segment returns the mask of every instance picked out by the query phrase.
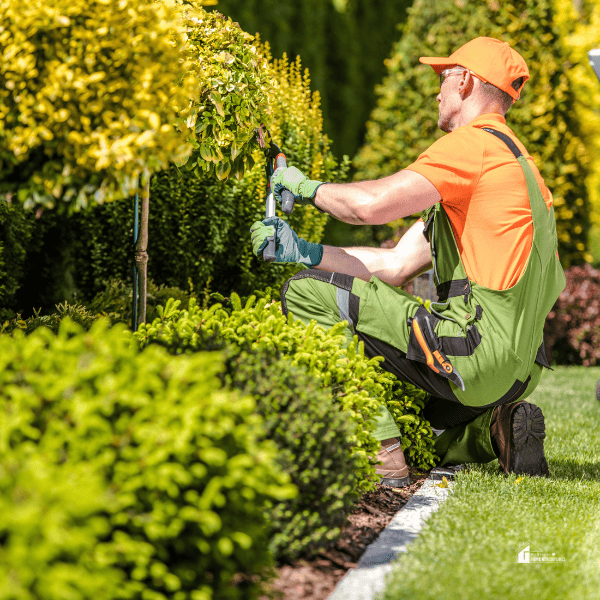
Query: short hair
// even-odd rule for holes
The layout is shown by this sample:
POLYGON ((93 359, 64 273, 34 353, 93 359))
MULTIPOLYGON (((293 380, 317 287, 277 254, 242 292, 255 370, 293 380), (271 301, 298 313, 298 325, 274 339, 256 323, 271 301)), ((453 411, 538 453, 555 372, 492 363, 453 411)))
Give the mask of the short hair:
MULTIPOLYGON (((508 111, 513 104, 514 100, 510 95, 492 84, 480 81, 480 88, 482 92, 488 99, 497 101, 505 113, 508 111)), ((517 91, 519 91, 524 82, 524 77, 519 77, 511 83, 511 87, 517 91)))

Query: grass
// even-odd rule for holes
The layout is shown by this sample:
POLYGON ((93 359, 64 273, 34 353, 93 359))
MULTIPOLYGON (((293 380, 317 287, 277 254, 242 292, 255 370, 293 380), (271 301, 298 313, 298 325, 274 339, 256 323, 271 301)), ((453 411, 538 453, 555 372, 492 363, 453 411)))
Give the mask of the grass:
POLYGON ((388 577, 384 600, 493 600, 600 599, 600 403, 595 400, 595 388, 600 376, 600 368, 559 367, 553 372, 546 372, 539 386, 528 400, 543 408, 547 433, 545 448, 551 475, 550 479, 509 476, 500 473, 497 461, 484 465, 474 465, 458 477, 450 497, 431 518, 408 552, 399 559, 393 572, 388 577), (564 562, 522 564, 517 562, 517 554, 529 542, 532 550, 565 558, 564 562))

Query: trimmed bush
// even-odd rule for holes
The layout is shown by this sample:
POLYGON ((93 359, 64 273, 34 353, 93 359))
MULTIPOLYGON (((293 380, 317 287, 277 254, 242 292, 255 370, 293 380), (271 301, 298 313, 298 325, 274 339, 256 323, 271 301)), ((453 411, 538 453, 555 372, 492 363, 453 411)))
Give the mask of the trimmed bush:
POLYGON ((0 337, 0 401, 4 424, 0 441, 4 462, 42 455, 53 464, 77 465, 83 462, 99 474, 115 501, 106 505, 109 529, 98 534, 97 560, 107 568, 119 569, 126 575, 116 598, 188 600, 256 598, 272 564, 265 510, 267 500, 279 501, 293 497, 297 490, 277 468, 275 443, 261 439, 263 420, 256 412, 254 399, 219 389, 217 374, 223 370, 223 357, 216 352, 173 357, 156 345, 140 351, 127 330, 119 324, 109 329, 107 319, 98 320, 88 333, 66 318, 55 335, 43 327, 28 336, 19 331, 0 337))
POLYGON ((420 417, 426 394, 410 385, 398 382, 394 376, 378 367, 383 357, 368 359, 364 356, 364 345, 355 338, 354 342, 344 349, 345 337, 342 332, 345 322, 336 325, 327 331, 313 322, 308 327, 291 315, 286 318, 281 312, 281 304, 250 296, 243 306, 237 294, 231 294, 231 309, 225 310, 219 302, 206 309, 199 308, 195 300, 191 299, 187 310, 179 310, 177 301, 169 301, 166 306, 158 309, 160 317, 150 324, 142 324, 134 335, 143 346, 157 340, 168 345, 185 338, 189 349, 201 348, 207 337, 215 336, 237 345, 278 352, 289 357, 294 365, 305 366, 310 374, 320 380, 322 386, 331 388, 334 402, 358 424, 355 433, 347 442, 349 450, 357 456, 357 488, 361 493, 375 489, 373 461, 380 446, 372 436, 381 404, 385 403, 392 409, 401 432, 407 460, 415 466, 426 469, 434 466, 433 435, 429 424, 420 417))
POLYGON ((593 269, 589 264, 571 267, 565 271, 567 282, 565 290, 561 293, 546 321, 544 333, 548 357, 560 364, 591 366, 600 365, 600 270, 593 269))
POLYGON ((360 496, 357 486, 360 463, 350 449, 348 440, 352 440, 357 424, 333 402, 331 389, 321 386, 321 381, 309 373, 305 367, 293 365, 287 356, 272 351, 252 349, 248 344, 241 346, 226 343, 222 338, 205 335, 196 336, 193 342, 189 335, 175 331, 169 336, 162 336, 151 341, 167 348, 173 354, 226 348, 225 371, 219 376, 225 388, 234 388, 255 399, 258 413, 265 419, 265 438, 273 440, 278 448, 277 461, 282 471, 289 474, 292 482, 300 491, 296 498, 271 505, 268 511, 268 520, 271 525, 270 550, 279 562, 289 562, 299 558, 311 558, 340 535, 341 527, 360 496))
POLYGON ((388 74, 377 91, 378 104, 367 127, 367 142, 355 158, 358 179, 374 179, 389 175, 409 165, 444 132, 437 128, 438 108, 435 98, 439 91, 439 82, 431 67, 419 63, 419 56, 447 56, 469 40, 479 36, 490 36, 509 42, 527 61, 532 76, 523 89, 521 99, 507 112, 507 123, 528 148, 554 197, 561 263, 566 267, 591 259, 585 248, 590 215, 584 182, 589 171, 590 159, 580 135, 580 124, 572 109, 575 95, 565 68, 568 57, 554 21, 554 12, 551 0, 503 2, 467 2, 463 0, 415 0, 401 40, 396 45, 387 64, 388 74))
POLYGON ((26 600, 34 598, 40 600, 92 600, 100 598, 116 599, 125 579, 124 572, 99 560, 99 543, 111 530, 107 507, 113 500, 101 477, 84 463, 56 465, 36 453, 24 458, 9 458, 4 451, 0 468, 0 510, 3 516, 0 523, 0 599, 5 600, 26 600))

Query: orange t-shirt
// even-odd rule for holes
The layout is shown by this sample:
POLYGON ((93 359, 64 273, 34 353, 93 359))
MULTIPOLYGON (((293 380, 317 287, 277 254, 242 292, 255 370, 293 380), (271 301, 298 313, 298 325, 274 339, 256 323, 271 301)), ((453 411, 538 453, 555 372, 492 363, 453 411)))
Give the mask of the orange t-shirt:
POLYGON ((483 127, 493 128, 510 136, 531 166, 549 210, 552 205, 552 197, 531 157, 500 114, 489 113, 479 116, 436 141, 407 168, 424 176, 436 187, 442 197, 441 201, 452 226, 460 255, 469 279, 488 288, 499 290, 513 287, 525 270, 533 241, 533 223, 524 174, 520 165, 504 142, 487 132, 476 130, 483 127))

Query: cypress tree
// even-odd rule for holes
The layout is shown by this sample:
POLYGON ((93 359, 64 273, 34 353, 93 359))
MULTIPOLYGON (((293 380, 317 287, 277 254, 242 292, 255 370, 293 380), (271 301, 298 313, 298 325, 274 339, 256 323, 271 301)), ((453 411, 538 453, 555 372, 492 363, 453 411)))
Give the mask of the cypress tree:
POLYGON ((377 88, 378 101, 367 127, 366 145, 356 155, 357 179, 379 178, 401 170, 412 162, 443 133, 437 128, 438 108, 435 98, 439 90, 439 83, 430 67, 419 63, 419 56, 447 56, 469 40, 479 36, 489 36, 508 42, 523 56, 529 66, 531 78, 525 86, 520 99, 507 113, 507 122, 532 155, 554 198, 561 261, 565 267, 590 260, 586 248, 586 237, 589 224, 588 202, 584 183, 589 170, 589 157, 581 140, 579 123, 572 111, 574 96, 566 70, 568 66, 567 55, 554 20, 552 0, 515 0, 510 3, 501 3, 494 0, 478 3, 461 0, 416 0, 409 14, 403 37, 395 46, 387 65, 388 73, 381 86, 377 88))
POLYGON ((413 0, 305 0, 301 2, 289 0, 220 0, 215 9, 238 22, 244 31, 259 33, 263 41, 268 42, 275 57, 281 57, 285 52, 293 62, 298 55, 311 75, 312 89, 320 91, 324 121, 324 131, 332 141, 332 150, 339 158, 344 154, 354 155, 363 140, 366 121, 375 102, 374 87, 385 74, 384 59, 389 53, 393 43, 399 38, 398 24, 402 25, 406 18, 406 10, 413 0))

